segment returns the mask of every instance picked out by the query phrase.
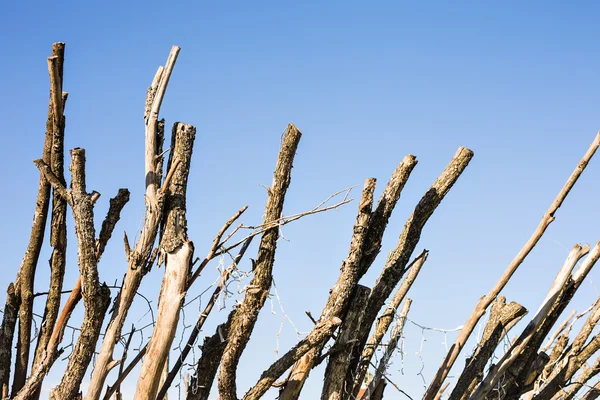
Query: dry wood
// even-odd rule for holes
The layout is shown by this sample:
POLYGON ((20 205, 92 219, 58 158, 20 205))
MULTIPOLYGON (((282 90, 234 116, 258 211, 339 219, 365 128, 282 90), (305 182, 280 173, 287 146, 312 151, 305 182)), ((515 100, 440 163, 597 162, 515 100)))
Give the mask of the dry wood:
MULTIPOLYGON (((421 199, 406 223, 398 241, 397 247, 389 254, 384 267, 372 290, 366 312, 357 335, 359 345, 359 349, 365 346, 371 327, 375 321, 381 308, 406 271, 406 267, 414 250, 420 239, 421 233, 427 221, 458 179, 469 163, 473 156, 473 152, 466 148, 460 147, 448 165, 421 199)), ((356 370, 359 360, 355 358, 350 366, 351 371, 356 370)), ((358 392, 361 385, 355 385, 353 392, 354 397, 358 392)))
POLYGON ((571 322, 576 315, 576 311, 574 309, 569 316, 555 331, 552 336, 548 339, 547 344, 543 347, 541 349, 542 352, 548 352, 556 340, 563 336, 566 329, 569 333, 572 325, 571 322))
POLYGON ((361 354, 359 364, 354 374, 355 378, 354 385, 361 385, 368 369, 375 351, 392 323, 399 307, 418 275, 428 256, 428 251, 424 249, 407 268, 407 274, 393 298, 375 324, 375 328, 371 336, 368 340, 361 354))
MULTIPOLYGON (((368 393, 377 393, 377 388, 378 384, 382 379, 393 355, 402 336, 404 327, 412 302, 411 298, 407 298, 399 315, 398 321, 392 331, 390 339, 386 346, 386 348, 373 377, 368 384, 367 389, 360 400, 368 400, 368 393)), ((397 306, 394 310, 394 315, 396 310, 397 306)), ((425 259, 427 253, 425 253, 425 259)))
MULTIPOLYGON (((42 174, 40 174, 36 204, 29 243, 15 282, 18 286, 15 290, 15 299, 19 308, 19 326, 13 382, 11 391, 14 395, 22 388, 26 379, 29 359, 31 336, 31 327, 33 315, 33 294, 35 273, 44 236, 50 197, 50 186, 42 174)), ((53 56, 48 58, 48 70, 50 78, 50 96, 43 153, 41 158, 47 163, 51 162, 52 142, 54 135, 59 133, 62 120, 62 95, 60 70, 62 66, 64 51, 64 43, 55 43, 52 47, 53 56)), ((14 335, 14 327, 12 333, 9 325, 3 328, 3 335, 10 336, 14 335)))
POLYGON ((479 321, 489 306, 508 282, 517 269, 542 237, 548 227, 555 219, 554 215, 560 207, 589 162, 600 145, 600 133, 599 131, 594 140, 561 190, 558 195, 544 215, 538 226, 528 241, 511 262, 502 276, 489 293, 479 300, 474 310, 467 320, 431 383, 425 395, 423 400, 433 400, 465 344, 479 321))
POLYGON ((600 395, 600 381, 597 381, 595 385, 588 390, 581 398, 581 400, 596 400, 600 395))
MULTIPOLYGON (((66 214, 67 202, 59 195, 53 192, 50 231, 50 244, 53 248, 50 260, 50 268, 51 272, 50 283, 36 348, 32 371, 41 363, 49 342, 59 313, 66 262, 66 248, 67 244, 66 229, 66 214)), ((53 134, 50 162, 51 170, 55 174, 62 184, 66 186, 64 175, 64 146, 65 116, 61 115, 60 127, 53 134)), ((64 56, 64 43, 54 43, 53 48, 53 55, 57 57, 50 62, 51 75, 59 74, 55 80, 60 81, 60 89, 55 89, 55 93, 62 92, 62 114, 64 114, 67 93, 62 91, 64 56)), ((39 389, 34 398, 39 398, 39 389)))
POLYGON ((547 295, 535 316, 530 322, 517 340, 504 355, 499 362, 492 367, 485 378, 471 397, 473 399, 483 399, 489 393, 517 359, 522 356, 522 354, 528 347, 531 351, 529 344, 539 330, 542 325, 547 319, 560 296, 564 292, 571 277, 571 272, 579 260, 589 249, 576 244, 570 252, 563 266, 559 271, 547 295))
MULTIPOLYGON (((232 320, 229 336, 222 358, 221 371, 218 381, 219 395, 222 400, 237 400, 236 389, 236 371, 239 360, 248 342, 259 314, 267 298, 272 282, 272 271, 279 232, 279 227, 275 226, 264 232, 259 247, 253 279, 248 287, 241 305, 237 308, 232 320)), ((285 194, 290 183, 293 160, 301 135, 300 131, 291 123, 284 134, 272 184, 269 191, 264 218, 265 223, 279 219, 282 215, 285 194)))
POLYGON ((516 302, 512 302, 507 305, 504 296, 499 296, 492 306, 489 319, 486 325, 479 345, 473 355, 466 360, 466 365, 459 378, 450 396, 450 400, 463 400, 468 399, 472 392, 483 378, 483 374, 485 366, 501 339, 506 333, 510 325, 522 318, 528 311, 516 302))
POLYGON ((227 342, 223 339, 228 336, 230 326, 234 311, 229 314, 227 322, 218 326, 214 335, 210 337, 206 337, 202 346, 202 354, 196 368, 195 374, 187 387, 187 400, 208 400, 211 389, 227 342))
POLYGON ((164 197, 159 188, 162 171, 158 171, 158 167, 162 165, 160 161, 162 150, 159 146, 162 141, 158 116, 167 85, 176 60, 180 50, 178 46, 173 46, 165 67, 159 68, 147 95, 145 113, 145 158, 146 190, 145 197, 146 211, 143 227, 135 247, 130 253, 128 259, 128 269, 123 283, 123 287, 117 298, 112 315, 103 340, 86 396, 86 400, 95 400, 99 399, 107 376, 111 369, 118 364, 113 359, 114 348, 121 335, 122 329, 130 307, 143 277, 147 271, 149 260, 157 237, 158 229, 163 213, 164 197))
MULTIPOLYGON (((194 345, 199 334, 208 316, 212 310, 218 298, 225 288, 229 280, 231 273, 236 269, 239 262, 240 262, 252 240, 250 236, 246 241, 235 258, 230 266, 223 271, 220 282, 215 289, 207 305, 204 310, 200 315, 188 339, 187 343, 176 360, 175 364, 169 373, 155 399, 162 400, 166 394, 168 389, 177 375, 187 356, 194 345)), ((196 381, 197 382, 198 377, 195 377, 196 381)), ((225 348, 223 343, 222 349, 225 348)))
POLYGON ((165 220, 163 224, 160 247, 161 251, 165 253, 165 273, 159 298, 158 313, 154 331, 149 341, 147 352, 141 367, 135 398, 139 399, 154 400, 160 386, 161 377, 176 330, 179 319, 179 313, 186 293, 194 247, 187 234, 186 205, 186 193, 196 128, 190 125, 180 123, 176 123, 173 128, 171 150, 168 166, 168 171, 173 171, 168 188, 165 203, 165 220))
POLYGON ((315 346, 317 346, 328 339, 342 322, 339 318, 335 317, 330 320, 319 322, 307 337, 302 340, 268 368, 261 376, 259 380, 246 394, 242 400, 255 400, 260 399, 279 377, 287 370, 308 351, 315 346))
POLYGON ((600 358, 597 358, 595 362, 591 366, 584 365, 581 369, 581 373, 575 378, 571 380, 569 384, 557 392, 552 398, 552 400, 570 400, 583 388, 586 383, 600 372, 600 358))
POLYGON ((345 398, 346 381, 347 370, 353 347, 355 342, 354 335, 360 324, 365 311, 365 307, 371 290, 367 286, 358 285, 351 300, 352 308, 347 312, 338 334, 336 342, 329 353, 329 359, 327 364, 322 392, 321 399, 326 400, 341 400, 345 398))
POLYGON ((3 312, 2 328, 0 331, 0 387, 2 390, 3 398, 8 395, 8 386, 10 377, 12 348, 13 344, 13 337, 18 315, 19 303, 19 299, 16 293, 18 290, 18 277, 17 280, 17 284, 10 283, 8 287, 6 301, 3 312))
POLYGON ((50 167, 41 160, 36 160, 36 164, 56 191, 63 196, 72 208, 75 221, 75 229, 78 242, 78 261, 82 278, 82 292, 85 308, 84 318, 81 331, 60 384, 51 393, 51 399, 75 398, 78 394, 81 382, 93 354, 103 320, 110 301, 110 291, 106 285, 101 285, 98 277, 96 244, 95 231, 93 221, 93 210, 92 195, 86 192, 85 171, 85 150, 77 148, 71 151, 72 162, 71 167, 72 176, 71 191, 66 189, 52 172, 50 167))
MULTIPOLYGON (((333 316, 343 318, 348 309, 348 300, 361 277, 365 274, 380 252, 382 239, 393 210, 410 175, 417 163, 416 157, 408 154, 397 167, 382 194, 376 208, 372 212, 373 194, 376 179, 368 179, 365 183, 354 228, 348 257, 344 262, 338 279, 329 296, 320 318, 329 318, 333 316)), ((319 356, 323 348, 315 348, 307 353, 292 369, 280 395, 280 400, 292 400, 298 398, 304 383, 319 356)))
MULTIPOLYGON (((360 271, 360 261, 368 229, 373 203, 373 198, 376 182, 375 178, 369 178, 365 182, 358 208, 358 212, 352 235, 349 253, 342 265, 340 274, 336 283, 330 292, 327 303, 322 312, 320 319, 334 317, 341 317, 346 310, 349 301, 361 276, 360 271)), ((292 369, 280 394, 280 399, 294 398, 298 397, 304 383, 319 357, 322 348, 315 347, 297 362, 292 369)))
MULTIPOLYGON (((522 340, 527 337, 529 337, 527 346, 522 346, 521 353, 512 361, 513 365, 508 369, 508 373, 504 374, 501 380, 501 384, 497 385, 487 398, 498 398, 501 393, 500 398, 511 398, 524 394, 532 389, 531 378, 535 371, 532 371, 532 367, 539 356, 538 350, 556 322, 575 294, 585 278, 595 263, 595 256, 586 258, 580 265, 577 270, 568 281, 564 289, 556 299, 553 305, 547 315, 543 317, 539 326, 533 333, 529 331, 524 331, 518 340, 522 340)), ((589 250, 589 245, 584 245, 579 252, 581 256, 585 255, 589 250)), ((594 254, 598 250, 594 249, 594 254)))

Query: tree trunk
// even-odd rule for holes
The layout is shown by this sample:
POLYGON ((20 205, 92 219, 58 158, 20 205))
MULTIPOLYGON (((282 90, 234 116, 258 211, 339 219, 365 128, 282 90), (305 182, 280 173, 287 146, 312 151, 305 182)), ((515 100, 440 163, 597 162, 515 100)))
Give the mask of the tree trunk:
MULTIPOLYGON (((411 173, 417 163, 415 156, 408 154, 397 167, 383 192, 375 210, 372 212, 373 194, 376 182, 374 178, 366 180, 359 206, 358 213, 354 227, 348 256, 343 262, 339 278, 331 291, 320 318, 329 318, 333 316, 343 319, 348 307, 348 301, 361 277, 366 273, 380 252, 383 235, 392 212, 411 173)), ((280 395, 280 400, 293 400, 298 398, 304 384, 323 348, 314 348, 305 355, 292 369, 285 383, 280 395)))
MULTIPOLYGON (((237 400, 236 387, 236 372, 240 357, 248 342, 259 314, 268 296, 272 281, 272 271, 279 232, 280 227, 276 226, 265 231, 262 236, 253 277, 241 304, 236 310, 232 320, 229 336, 224 352, 221 367, 221 371, 218 381, 219 395, 222 400, 237 400)), ((264 218, 265 223, 278 220, 282 214, 285 195, 290 183, 292 166, 295 154, 301 135, 300 131, 293 124, 289 124, 284 135, 281 148, 275 170, 272 186, 268 189, 269 193, 264 218)))
POLYGON ((352 307, 348 311, 342 324, 335 345, 331 348, 329 358, 325 372, 324 383, 321 398, 323 400, 341 400, 345 398, 345 393, 352 388, 346 387, 346 378, 348 365, 352 352, 355 340, 354 335, 360 324, 365 311, 365 307, 371 290, 367 286, 358 285, 351 300, 352 307))
POLYGON ((165 219, 162 231, 161 250, 166 254, 165 263, 165 273, 160 294, 157 319, 153 333, 149 341, 146 355, 142 363, 141 371, 136 390, 136 399, 145 400, 154 400, 160 387, 161 377, 176 330, 179 319, 179 313, 186 293, 194 247, 187 234, 186 205, 186 193, 192 153, 196 130, 193 126, 177 122, 173 128, 171 150, 168 169, 175 168, 173 176, 166 191, 165 208, 165 219))

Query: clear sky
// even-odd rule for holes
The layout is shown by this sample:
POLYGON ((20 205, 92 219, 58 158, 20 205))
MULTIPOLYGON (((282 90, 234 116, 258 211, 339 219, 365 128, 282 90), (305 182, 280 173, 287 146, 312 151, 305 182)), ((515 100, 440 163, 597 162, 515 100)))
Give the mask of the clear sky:
MULTIPOLYGON (((415 300, 409 318, 426 327, 455 328, 463 323, 479 297, 488 291, 534 229, 599 129, 598 108, 600 50, 597 18, 600 8, 596 2, 403 2, 399 1, 257 2, 4 2, 0 16, 1 84, 0 104, 4 143, 0 166, 4 173, 4 195, 0 197, 1 288, 14 279, 27 245, 39 174, 31 161, 41 155, 48 99, 47 58, 53 41, 67 42, 64 87, 68 93, 66 146, 87 148, 88 187, 103 193, 95 212, 99 227, 109 200, 121 186, 131 189, 132 198, 100 265, 100 278, 111 284, 122 277, 126 268, 120 236, 124 229, 133 239, 143 217, 143 111, 145 90, 174 43, 182 48, 161 112, 168 125, 180 120, 198 126, 188 197, 190 236, 203 256, 222 223, 244 204, 251 206, 242 221, 254 225, 261 220, 266 194, 260 184, 270 185, 281 134, 289 121, 303 132, 285 208, 287 214, 308 210, 338 189, 362 184, 367 176, 379 178, 377 197, 396 165, 410 152, 420 160, 391 219, 381 255, 362 283, 371 286, 416 202, 462 144, 475 152, 474 160, 427 225, 417 251, 427 247, 431 254, 409 296, 415 300)), ((285 239, 278 248, 274 275, 283 307, 300 332, 311 330, 303 311, 319 314, 347 251, 357 205, 353 203, 337 211, 311 217, 284 228, 285 239)), ((598 209, 600 160, 593 160, 547 233, 503 293, 535 312, 572 244, 594 243, 600 238, 598 209)), ((391 367, 392 379, 417 398, 423 391, 418 352, 422 344, 423 376, 429 382, 445 353, 442 333, 421 330, 410 323, 406 330, 404 370, 399 360, 391 367)), ((276 336, 282 316, 275 298, 273 316, 268 302, 239 368, 238 390, 240 397, 275 358, 276 336)), ((597 296, 594 271, 575 299, 573 306, 582 312, 597 296)), ((155 304, 163 269, 154 269, 145 279, 142 290, 155 304)), ((70 248, 65 289, 72 286, 78 275, 71 219, 70 248)), ((323 368, 314 371, 302 398, 318 399, 323 368)), ((190 300, 216 280, 217 271, 212 266, 189 293, 190 300)), ((286 321, 279 343, 282 352, 295 343, 295 329, 286 321)), ((39 267, 38 291, 46 290, 48 249, 46 245, 39 267)), ((213 313, 202 335, 209 335, 227 312, 213 313)), ((198 313, 196 302, 186 308, 186 324, 193 323, 198 313)), ((139 324, 145 308, 140 302, 129 322, 139 324)), ((58 365, 47 381, 46 389, 58 381, 58 365)), ((387 388, 389 398, 401 398, 392 387, 387 388)), ((133 391, 135 378, 124 387, 133 391)), ((35 304, 41 314, 42 299, 35 304)))

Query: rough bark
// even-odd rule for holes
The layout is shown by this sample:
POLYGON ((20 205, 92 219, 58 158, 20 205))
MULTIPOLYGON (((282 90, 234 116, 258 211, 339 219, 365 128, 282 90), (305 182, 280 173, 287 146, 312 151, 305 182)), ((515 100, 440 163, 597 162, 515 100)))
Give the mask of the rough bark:
POLYGON ((489 306, 506 285, 512 276, 541 238, 549 226, 555 219, 554 215, 562 204, 570 191, 579 178, 596 151, 600 145, 600 133, 599 131, 593 142, 551 205, 542 218, 536 229, 528 241, 511 262, 502 276, 489 293, 478 301, 474 310, 467 320, 459 335, 458 335, 428 388, 423 400, 433 400, 443 383, 466 342, 489 306))
MULTIPOLYGON (((376 182, 375 178, 369 178, 365 182, 358 208, 358 212, 353 230, 349 252, 341 267, 341 271, 337 281, 331 290, 326 304, 319 319, 330 318, 334 316, 341 318, 348 307, 349 301, 361 276, 360 269, 360 262, 368 231, 373 202, 373 198, 376 182)), ((323 349, 316 346, 297 362, 292 369, 280 394, 280 399, 294 399, 298 397, 305 381, 323 349)))
MULTIPOLYGON (((523 367, 519 368, 519 373, 523 375, 523 383, 518 385, 521 391, 527 391, 525 383, 528 378, 530 368, 537 357, 537 351, 543 340, 557 320, 560 314, 554 311, 561 307, 565 309, 566 305, 562 300, 563 295, 569 292, 570 283, 576 281, 570 273, 581 257, 587 252, 589 247, 584 247, 576 245, 571 251, 564 264, 560 270, 539 310, 515 342, 496 365, 491 369, 472 396, 473 399, 482 399, 502 380, 502 386, 506 385, 505 380, 506 375, 518 376, 512 367, 519 360, 531 360, 523 363, 523 367)), ((589 271, 600 254, 600 247, 596 246, 590 255, 579 268, 578 273, 583 266, 589 271)), ((503 392, 509 392, 503 389, 503 392)))
POLYGON ((11 366, 11 360, 13 336, 17 320, 19 305, 18 295, 16 293, 18 285, 10 283, 7 290, 6 302, 4 308, 2 324, 2 330, 0 330, 0 388, 2 391, 3 395, 8 393, 8 388, 11 366))
POLYGON ((401 311, 396 325, 391 332, 391 336, 384 353, 378 365, 374 376, 369 384, 367 389, 362 397, 362 400, 368 400, 368 393, 374 393, 371 397, 375 397, 379 383, 382 379, 393 355, 402 336, 403 329, 412 303, 411 299, 407 298, 401 311))
POLYGON ((155 328, 149 342, 146 356, 143 360, 136 390, 136 399, 154 400, 160 386, 161 378, 172 342, 176 332, 179 319, 179 313, 186 293, 194 247, 187 234, 186 205, 186 194, 193 147, 196 131, 195 127, 181 123, 176 123, 173 128, 171 150, 168 166, 168 170, 175 169, 166 192, 165 207, 165 217, 160 247, 161 251, 165 253, 165 273, 160 294, 157 318, 155 328))
POLYGON ((581 400, 596 400, 600 395, 600 381, 597 381, 595 385, 586 392, 581 398, 581 400))
MULTIPOLYGON (((371 328, 376 319, 380 309, 406 271, 406 266, 419 240, 425 224, 458 179, 473 157, 473 152, 466 148, 460 147, 448 165, 421 199, 407 221, 399 238, 397 247, 389 254, 384 267, 374 286, 367 306, 367 310, 357 334, 359 348, 364 348, 371 328)), ((350 366, 350 370, 356 370, 359 360, 355 358, 350 366)), ((359 384, 354 386, 353 393, 355 397, 360 388, 359 384)))
POLYGON ((81 331, 60 384, 51 393, 51 399, 71 399, 79 396, 79 388, 86 370, 90 362, 97 342, 104 317, 110 301, 110 291, 106 285, 101 285, 98 277, 96 243, 94 223, 92 195, 86 192, 85 171, 85 153, 83 149, 78 148, 71 151, 72 162, 71 167, 72 177, 71 188, 69 192, 51 171, 50 167, 37 159, 36 164, 45 175, 58 193, 62 195, 72 208, 75 221, 75 229, 78 242, 78 260, 82 282, 82 294, 84 302, 85 310, 81 331))
POLYGON ((486 325, 480 342, 473 355, 466 360, 466 366, 460 375, 456 384, 450 395, 450 400, 466 400, 471 395, 472 391, 483 378, 484 368, 500 341, 507 331, 507 327, 515 321, 523 317, 528 311, 516 302, 512 302, 507 305, 504 296, 499 296, 492 306, 489 319, 486 325))
POLYGON ((214 335, 210 337, 206 337, 202 346, 202 354, 198 362, 195 373, 188 386, 187 395, 187 400, 208 400, 211 389, 227 342, 223 339, 228 337, 231 322, 234 312, 230 312, 227 322, 218 326, 214 335))
MULTIPOLYGON (((262 236, 254 271, 254 276, 247 290, 241 305, 237 308, 232 320, 230 332, 223 356, 220 375, 218 381, 219 395, 222 400, 237 400, 236 389, 236 372, 240 357, 248 342, 259 314, 267 298, 272 282, 272 271, 279 232, 280 227, 276 226, 265 231, 262 236)), ((296 150, 301 136, 300 131, 291 123, 284 134, 282 144, 274 174, 273 182, 269 190, 264 219, 265 223, 279 219, 282 215, 285 194, 290 183, 292 166, 296 150)))
MULTIPOLYGON (((31 336, 31 328, 33 313, 33 296, 35 272, 44 238, 50 197, 50 186, 44 176, 40 174, 36 204, 29 243, 18 274, 19 287, 15 292, 19 306, 19 324, 14 377, 11 391, 14 395, 21 389, 26 379, 29 359, 31 336)), ((50 96, 43 153, 41 159, 48 164, 51 158, 53 136, 60 131, 62 116, 62 95, 60 71, 63 62, 64 52, 64 43, 55 43, 52 48, 53 56, 48 58, 48 68, 50 79, 50 96)), ((6 334, 11 333, 7 329, 6 334)))
POLYGON ((160 124, 158 118, 159 112, 169 79, 180 50, 178 46, 173 46, 165 66, 159 68, 147 94, 145 112, 145 159, 146 189, 145 198, 146 210, 143 227, 135 247, 128 255, 128 267, 121 291, 115 303, 113 312, 102 343, 86 396, 86 400, 95 400, 99 399, 107 376, 111 369, 118 364, 113 359, 114 348, 121 335, 123 326, 129 310, 142 279, 148 270, 148 263, 157 237, 158 229, 163 213, 164 197, 162 192, 159 188, 162 174, 158 169, 162 163, 160 155, 163 151, 160 147, 161 141, 160 124))
POLYGON ((354 385, 361 385, 368 369, 375 351, 388 330, 400 305, 417 277, 428 256, 428 251, 424 250, 407 268, 407 274, 391 301, 377 321, 373 332, 362 351, 357 369, 351 373, 355 378, 354 385))
POLYGON ((342 322, 339 318, 334 317, 333 319, 327 321, 319 322, 307 337, 301 341, 273 364, 265 371, 264 371, 256 385, 248 391, 242 400, 255 400, 260 399, 279 377, 287 370, 308 351, 312 348, 319 345, 324 341, 328 340, 335 330, 342 322))
MULTIPOLYGON (((50 228, 50 244, 53 248, 50 260, 50 283, 36 348, 32 371, 40 364, 47 347, 59 313, 66 262, 67 233, 66 224, 66 213, 67 203, 57 193, 53 193, 52 202, 52 210, 50 228)), ((62 184, 66 186, 64 175, 64 144, 65 118, 62 114, 59 129, 53 132, 50 162, 50 166, 52 171, 62 184)), ((67 92, 62 92, 64 56, 64 43, 54 43, 53 48, 53 55, 57 57, 55 67, 58 71, 58 78, 62 95, 62 113, 64 113, 67 92)), ((39 398, 39 392, 34 398, 39 398)))
MULTIPOLYGON (((498 398, 498 393, 502 394, 502 398, 517 398, 529 390, 532 385, 528 385, 531 367, 538 356, 538 350, 556 322, 571 300, 587 275, 596 262, 599 248, 595 246, 592 252, 580 265, 575 273, 568 279, 564 288, 555 299, 554 303, 545 316, 539 313, 541 321, 535 331, 525 330, 517 340, 521 343, 528 337, 526 345, 521 347, 518 353, 514 350, 510 351, 515 358, 511 360, 512 366, 506 370, 501 379, 502 387, 497 387, 488 395, 488 399, 498 398)), ((576 245, 571 252, 578 252, 575 260, 567 261, 577 263, 579 259, 589 252, 589 245, 582 246, 576 245)), ((543 305, 548 304, 548 296, 543 305)), ((496 369, 489 372, 496 373, 496 369)))
POLYGON ((349 388, 345 387, 348 364, 351 356, 355 340, 354 335, 360 324, 365 311, 365 307, 371 290, 367 286, 358 285, 351 300, 352 307, 348 311, 340 328, 338 336, 334 346, 331 348, 329 358, 325 372, 325 376, 321 399, 324 400, 343 400, 349 388))
MULTIPOLYGON (((382 239, 393 210, 410 175, 417 163, 416 157, 408 154, 397 167, 382 194, 376 208, 372 212, 373 193, 376 179, 368 179, 365 183, 356 222, 354 228, 348 257, 343 263, 339 277, 329 296, 325 307, 320 318, 329 318, 333 316, 343 318, 348 306, 348 300, 361 277, 366 273, 380 252, 382 239)), ((280 394, 280 400, 293 400, 298 398, 304 383, 320 354, 323 348, 315 348, 307 353, 293 368, 280 394)))

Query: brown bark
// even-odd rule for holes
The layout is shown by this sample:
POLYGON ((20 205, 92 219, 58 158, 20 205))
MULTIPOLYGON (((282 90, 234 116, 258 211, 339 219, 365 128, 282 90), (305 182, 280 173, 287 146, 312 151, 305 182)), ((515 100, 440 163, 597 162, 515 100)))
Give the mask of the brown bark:
MULTIPOLYGON (((156 398, 158 400, 162 400, 167 393, 168 389, 179 372, 180 369, 195 343, 198 336, 208 316, 212 310, 218 298, 226 286, 233 268, 237 268, 237 264, 240 262, 252 240, 252 236, 246 240, 233 262, 233 264, 223 271, 221 280, 215 289, 207 305, 204 310, 200 315, 189 337, 186 345, 176 359, 175 363, 165 380, 156 398)), ((219 356, 215 373, 220 361, 221 356, 219 356)), ((224 342, 221 351, 221 355, 225 345, 224 342)), ((196 370, 200 373, 200 367, 196 370)), ((229 325, 227 325, 227 332, 229 329, 229 325)), ((200 380, 206 380, 206 377, 200 380)), ((198 377, 195 378, 198 382, 198 377)), ((208 395, 208 390, 205 394, 208 395)))
POLYGON ((71 167, 72 177, 71 188, 69 192, 52 173, 50 168, 40 160, 36 160, 36 164, 45 175, 58 193, 62 195, 71 206, 75 221, 75 229, 78 242, 78 260, 82 282, 82 294, 84 302, 85 310, 81 331, 60 384, 51 393, 51 399, 71 399, 79 396, 79 388, 86 370, 91 360, 97 342, 104 317, 110 301, 110 291, 106 285, 101 285, 98 275, 96 243, 94 223, 92 194, 86 193, 85 170, 85 150, 77 148, 71 151, 72 162, 71 167))
MULTIPOLYGON (((512 364, 509 368, 500 368, 500 363, 489 372, 493 374, 501 374, 495 378, 501 377, 501 387, 489 393, 488 398, 498 398, 497 393, 502 393, 502 398, 511 398, 518 397, 528 391, 532 385, 527 385, 531 372, 531 368, 538 356, 538 350, 556 322, 567 306, 572 298, 595 263, 600 249, 597 244, 589 256, 581 263, 576 272, 571 275, 567 280, 562 291, 550 291, 542 306, 546 311, 540 310, 532 321, 509 350, 508 362, 512 364)), ((583 246, 575 245, 563 267, 569 270, 589 251, 589 246, 583 246)))
MULTIPOLYGON (((380 252, 383 235, 392 212, 409 177, 417 162, 416 158, 412 155, 407 155, 397 167, 382 194, 376 208, 372 212, 373 194, 376 182, 373 178, 366 180, 359 206, 359 210, 354 228, 348 257, 343 263, 339 277, 329 296, 320 318, 343 317, 348 307, 348 300, 361 277, 365 274, 380 252)), ((292 400, 298 398, 304 383, 318 358, 323 348, 315 348, 310 351, 293 367, 280 395, 280 400, 292 400)))
MULTIPOLYGON (((380 309, 406 271, 406 266, 419 240, 425 224, 458 179, 473 157, 473 152, 466 148, 460 147, 449 164, 418 203, 412 214, 407 221, 399 238, 397 247, 389 254, 384 267, 377 281, 374 286, 367 306, 367 310, 357 334, 359 348, 364 348, 371 328, 376 319, 380 309)), ((356 370, 359 360, 355 358, 350 366, 351 371, 356 370)), ((355 397, 360 388, 359 384, 354 386, 353 393, 355 397)))
MULTIPOLYGON (((346 310, 351 297, 361 276, 360 271, 360 262, 367 235, 373 203, 373 198, 376 182, 375 178, 369 178, 365 182, 358 208, 358 212, 353 230, 349 252, 342 265, 340 274, 336 283, 330 292, 327 303, 321 314, 320 320, 334 316, 341 318, 346 310)), ((314 367, 323 348, 314 347, 296 363, 292 369, 280 394, 281 400, 286 399, 297 398, 310 371, 314 367)))
MULTIPOLYGON (((267 298, 272 282, 272 271, 279 232, 279 226, 274 226, 263 233, 259 247, 253 279, 248 287, 241 305, 237 308, 232 320, 230 332, 223 356, 220 375, 218 380, 219 394, 221 400, 237 400, 236 389, 236 372, 240 357, 248 342, 259 314, 267 298)), ((282 215, 285 194, 290 183, 292 166, 296 150, 301 136, 300 131, 291 123, 284 134, 281 148, 276 166, 272 185, 269 190, 264 219, 265 223, 279 219, 282 215)))
POLYGON ((555 219, 554 215, 560 207, 576 182, 600 145, 600 131, 583 157, 580 161, 572 174, 542 218, 538 226, 530 238, 513 260, 497 283, 487 295, 479 300, 474 310, 467 320, 443 362, 429 386, 423 400, 433 400, 436 395, 465 344, 479 321, 485 313, 488 307, 498 295, 508 282, 517 269, 542 237, 548 227, 555 219))
MULTIPOLYGON (((20 286, 16 292, 19 303, 19 325, 14 377, 13 378, 12 393, 16 394, 24 384, 27 374, 29 359, 31 336, 31 327, 33 315, 33 294, 35 273, 44 236, 50 197, 50 186, 42 174, 40 174, 37 197, 32 229, 28 246, 19 271, 19 281, 20 286)), ((42 158, 46 164, 50 162, 53 138, 60 130, 62 118, 62 95, 60 71, 64 54, 64 43, 55 43, 52 48, 53 56, 48 58, 48 69, 50 77, 50 96, 43 153, 42 158)))
MULTIPOLYGON (((43 355, 47 347, 58 316, 60 306, 66 262, 67 233, 66 226, 66 213, 67 203, 57 193, 53 193, 52 202, 52 210, 50 228, 50 244, 53 248, 50 260, 50 268, 51 272, 50 283, 36 348, 32 371, 42 362, 43 355)), ((50 162, 50 166, 52 171, 62 184, 66 186, 64 175, 64 144, 65 118, 62 114, 59 127, 53 134, 50 162)), ((64 56, 64 43, 54 43, 53 48, 53 55, 58 56, 52 68, 57 70, 62 96, 62 113, 64 113, 67 92, 62 92, 64 56)), ((38 393, 34 398, 40 398, 38 393)))
POLYGON ((355 340, 354 335, 360 324, 365 311, 365 307, 371 290, 367 286, 358 285, 351 300, 352 307, 348 311, 340 328, 338 336, 334 346, 331 348, 329 358, 325 372, 325 377, 322 392, 321 399, 326 400, 341 400, 345 398, 345 394, 350 389, 346 387, 347 368, 351 355, 355 340))
POLYGON ((450 400, 466 400, 471 395, 472 391, 483 378, 484 368, 500 341, 507 331, 508 326, 516 320, 520 319, 527 313, 526 309, 517 303, 513 302, 506 304, 505 297, 499 296, 492 306, 489 319, 486 325, 480 342, 473 355, 466 360, 466 366, 460 375, 456 384, 450 396, 450 400))
POLYGON ((374 394, 370 397, 375 397, 379 384, 382 380, 391 359, 401 338, 406 321, 412 302, 411 298, 407 298, 399 315, 398 321, 396 325, 392 330, 390 339, 386 346, 384 353, 377 367, 375 374, 369 383, 367 389, 362 397, 363 400, 367 400, 369 392, 374 394))
POLYGON ((321 345, 323 341, 328 340, 335 330, 342 322, 339 318, 334 318, 330 320, 319 322, 307 337, 301 341, 273 364, 265 371, 264 371, 256 385, 248 391, 242 400, 255 400, 260 399, 279 377, 307 352, 313 347, 321 345))
POLYGON ((228 337, 231 321, 235 311, 232 311, 229 315, 227 322, 218 326, 214 335, 210 337, 206 337, 202 346, 202 354, 198 362, 195 373, 187 388, 187 400, 208 400, 211 389, 227 342, 223 339, 228 337))
POLYGON ((114 310, 107 328, 85 398, 89 400, 96 400, 100 398, 107 375, 118 364, 113 359, 114 348, 121 335, 123 326, 129 310, 142 279, 148 270, 148 265, 157 235, 159 225, 163 214, 164 196, 159 188, 162 171, 158 171, 158 167, 162 164, 160 155, 163 151, 160 147, 161 139, 160 124, 158 118, 160 108, 170 76, 179 53, 180 47, 174 46, 171 51, 164 68, 160 66, 147 93, 145 112, 146 137, 145 148, 145 158, 146 190, 145 197, 146 211, 143 227, 135 247, 128 255, 128 267, 121 291, 115 301, 114 310))
POLYGON ((4 308, 2 324, 2 330, 0 330, 0 388, 3 393, 8 393, 8 386, 10 377, 12 348, 13 336, 17 320, 19 305, 18 295, 16 293, 18 285, 10 283, 7 290, 6 302, 4 308))
POLYGON ((165 205, 165 215, 162 230, 160 249, 165 255, 165 273, 159 298, 158 314, 154 330, 148 344, 147 354, 142 363, 141 370, 136 390, 136 399, 154 400, 161 384, 161 378, 172 342, 175 335, 179 318, 179 313, 186 293, 194 247, 187 234, 186 203, 187 186, 196 131, 195 127, 181 123, 176 123, 173 128, 170 158, 167 167, 169 171, 174 170, 173 174, 166 192, 165 205))
POLYGON ((600 395, 600 381, 597 381, 595 385, 586 392, 581 398, 581 400, 596 400, 600 395))
POLYGON ((360 388, 370 364, 373 356, 382 339, 387 332, 401 303, 404 299, 419 273, 428 256, 428 251, 424 250, 407 268, 407 274, 393 298, 375 324, 375 329, 364 348, 360 357, 359 363, 357 369, 351 373, 355 377, 354 384, 360 388))
MULTIPOLYGON (((490 370, 473 395, 474 399, 484 398, 498 384, 502 385, 501 393, 515 395, 515 390, 519 393, 529 390, 526 383, 529 379, 531 368, 538 356, 537 351, 584 278, 595 263, 600 253, 599 245, 595 246, 592 252, 580 266, 575 274, 571 275, 572 270, 582 256, 588 252, 589 247, 576 245, 571 251, 563 266, 559 272, 539 310, 519 337, 495 366, 490 370)), ((497 397, 494 393, 493 397, 497 397)))

